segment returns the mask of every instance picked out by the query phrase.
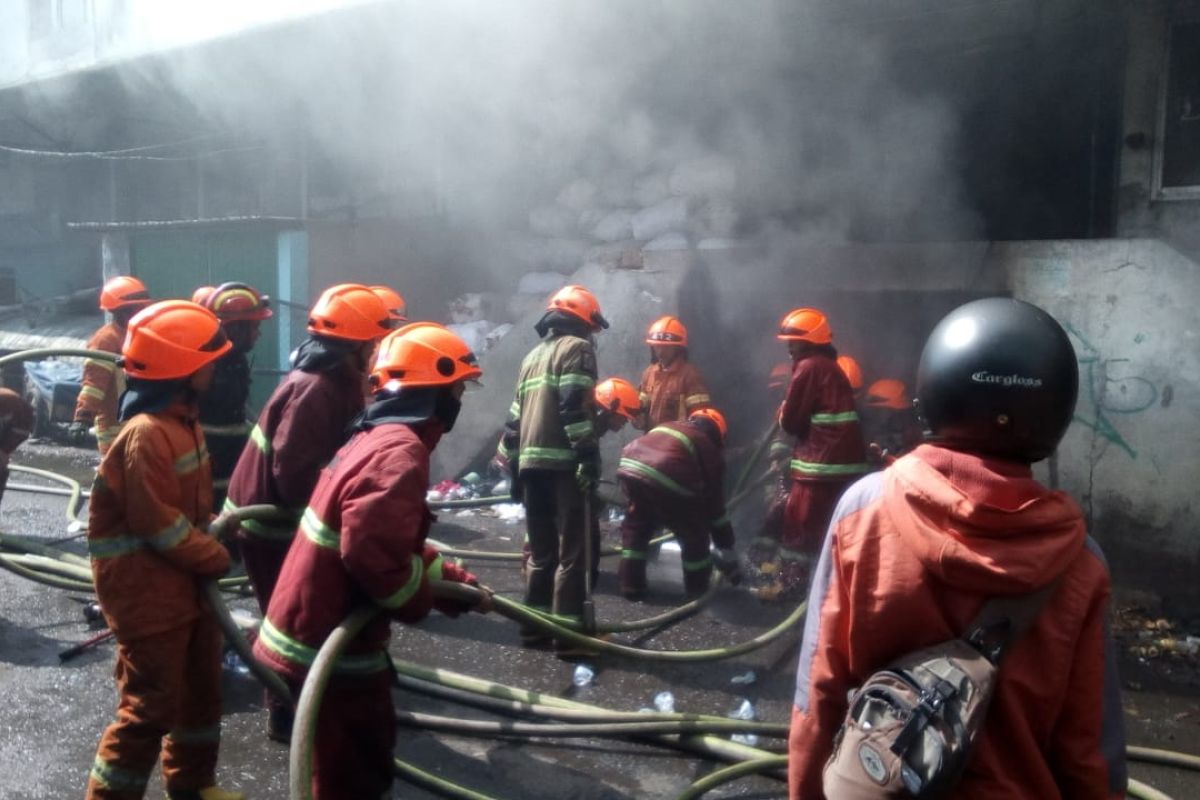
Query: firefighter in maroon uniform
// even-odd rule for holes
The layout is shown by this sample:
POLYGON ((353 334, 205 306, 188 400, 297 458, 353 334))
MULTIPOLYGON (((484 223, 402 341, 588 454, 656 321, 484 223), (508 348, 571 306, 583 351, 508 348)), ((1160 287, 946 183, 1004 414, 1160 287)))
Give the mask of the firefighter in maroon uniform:
POLYGON ((661 527, 672 528, 680 545, 685 594, 692 599, 704 593, 709 587, 714 558, 710 553, 710 538, 713 546, 716 566, 736 584, 742 576, 734 549, 734 534, 725 511, 723 444, 727 429, 722 413, 707 407, 693 412, 686 421, 661 424, 623 448, 616 475, 629 502, 621 529, 622 551, 618 572, 621 594, 628 600, 642 600, 647 592, 646 559, 650 537, 661 527))
POLYGON ((232 346, 231 351, 217 361, 211 388, 200 396, 200 419, 212 462, 214 497, 214 510, 219 511, 223 506, 231 475, 248 440, 252 424, 245 416, 252 384, 250 353, 259 338, 261 322, 274 316, 270 306, 270 298, 246 283, 228 282, 216 287, 202 287, 193 296, 193 302, 199 302, 216 314, 232 346))
MULTIPOLYGON (((370 357, 380 338, 391 330, 386 307, 366 286, 342 283, 326 290, 311 310, 308 325, 309 337, 296 351, 293 369, 265 405, 231 476, 225 511, 256 504, 274 505, 289 514, 278 522, 242 521, 236 534, 247 573, 262 612, 266 612, 274 585, 322 466, 329 461, 345 441, 347 425, 364 409, 363 387, 370 357)), ((268 692, 265 701, 272 712, 268 736, 286 741, 290 737, 291 711, 268 692)))
POLYGON ((120 414, 124 426, 101 462, 90 501, 88 546, 96 592, 105 617, 118 642, 115 676, 120 699, 115 720, 103 733, 88 780, 87 800, 136 800, 142 796, 160 753, 165 787, 171 800, 241 800, 244 795, 215 786, 221 715, 221 633, 196 581, 222 575, 231 564, 227 550, 205 531, 211 516, 211 475, 204 439, 197 421, 196 398, 212 378, 213 362, 230 349, 216 317, 207 309, 183 300, 168 300, 150 306, 131 319, 123 349, 123 368, 128 377, 120 414))
POLYGON ((824 314, 812 308, 799 308, 785 315, 777 338, 785 342, 794 363, 791 379, 779 415, 781 430, 796 438, 789 467, 792 482, 785 509, 778 580, 762 588, 758 594, 766 600, 801 591, 838 500, 848 484, 868 470, 863 439, 849 381, 837 362, 837 354, 832 344, 832 332, 824 314))
MULTIPOLYGON (((285 563, 254 648, 256 655, 278 672, 298 691, 323 641, 344 618, 362 604, 374 604, 381 612, 351 641, 335 668, 319 714, 312 793, 320 800, 372 800, 390 794, 396 730, 387 647, 392 619, 415 624, 434 607, 453 616, 467 609, 461 603, 432 599, 430 579, 477 584, 472 574, 445 561, 425 540, 433 517, 426 503, 430 454, 443 434, 453 429, 465 383, 482 375, 472 352, 462 340, 441 325, 425 322, 404 326, 383 340, 371 377, 375 398, 353 425, 354 433, 323 472, 301 521, 299 533, 285 563)), ((486 598, 480 612, 491 607, 486 598)))
MULTIPOLYGON (((102 456, 106 453, 119 432, 118 403, 120 395, 124 388, 124 375, 112 360, 87 359, 84 363, 82 384, 69 434, 72 441, 77 444, 82 442, 89 428, 94 427, 98 449, 102 456)), ((111 315, 111 321, 95 332, 87 344, 88 349, 120 354, 125 337, 127 326, 132 316, 151 303, 151 298, 144 284, 136 278, 129 276, 118 276, 108 281, 102 289, 99 302, 100 308, 111 315)))
POLYGON ((873 382, 867 390, 861 404, 862 424, 865 439, 868 443, 868 454, 873 466, 888 466, 901 456, 915 448, 921 442, 921 429, 913 409, 913 405, 904 382, 896 379, 885 378, 873 382))

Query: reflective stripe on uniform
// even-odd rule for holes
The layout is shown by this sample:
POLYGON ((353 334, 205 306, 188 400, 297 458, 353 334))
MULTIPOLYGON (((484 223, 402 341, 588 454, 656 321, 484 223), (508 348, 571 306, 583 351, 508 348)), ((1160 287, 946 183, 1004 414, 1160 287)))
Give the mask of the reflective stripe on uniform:
POLYGON ((443 575, 444 557, 439 553, 425 568, 426 577, 430 580, 441 580, 443 575))
POLYGON ((575 441, 593 432, 594 428, 593 422, 589 420, 573 423, 564 426, 564 430, 569 440, 575 441))
POLYGON ((794 458, 790 462, 791 471, 807 475, 833 475, 837 476, 861 474, 869 471, 869 465, 865 463, 833 464, 826 464, 810 462, 794 458))
MULTIPOLYGON (((282 659, 304 667, 311 667, 318 653, 318 648, 310 647, 280 631, 268 618, 264 618, 260 628, 259 639, 267 649, 282 659)), ((370 654, 344 655, 335 661, 334 672, 344 674, 369 674, 387 669, 389 665, 384 651, 370 654)))
POLYGON ((197 744, 220 743, 220 723, 198 728, 182 729, 173 729, 167 734, 170 739, 176 743, 185 744, 197 744))
POLYGON ((80 390, 80 394, 99 401, 104 401, 107 395, 105 390, 99 388, 89 384, 84 384, 80 390))
POLYGON ((696 454, 695 445, 691 438, 679 431, 663 426, 651 429, 650 433, 660 433, 669 435, 684 444, 685 446, 694 457, 696 454))
POLYGON ((307 538, 319 547, 337 550, 340 548, 340 532, 326 525, 311 507, 305 510, 300 522, 300 528, 307 538))
POLYGON ((595 379, 584 373, 564 373, 560 375, 546 374, 529 378, 519 384, 517 388, 517 397, 522 398, 528 393, 540 388, 558 389, 564 387, 590 388, 594 386, 595 379))
POLYGON ((92 779, 106 788, 116 792, 143 793, 154 767, 147 768, 144 772, 140 772, 119 767, 104 760, 97 754, 90 774, 92 779))
POLYGON ((689 408, 699 405, 709 404, 711 401, 710 395, 706 393, 697 393, 692 395, 688 395, 685 399, 685 405, 689 408))
POLYGON ((149 546, 160 552, 168 550, 176 546, 186 538, 192 526, 187 518, 180 514, 171 524, 155 533, 147 542, 149 546))
POLYGON ((622 549, 621 554, 621 559, 634 560, 646 560, 646 553, 643 551, 628 549, 622 549))
POLYGON ((856 411, 850 411, 835 413, 815 413, 811 415, 810 420, 812 424, 821 425, 831 425, 857 422, 859 418, 856 411))
POLYGON ((406 604, 419 590, 425 570, 422 557, 415 554, 411 556, 410 575, 405 584, 397 591, 385 598, 375 598, 376 603, 386 608, 393 609, 399 608, 406 604))
POLYGON ((206 446, 201 444, 199 448, 192 450, 176 459, 174 463, 174 470, 177 475, 183 476, 195 471, 207 461, 209 456, 206 446))
POLYGON ((215 436, 240 437, 248 435, 253 427, 249 421, 242 421, 244 422, 234 424, 220 425, 201 423, 201 427, 206 437, 215 436))
POLYGON ((264 455, 269 455, 272 451, 272 446, 270 441, 257 423, 250 431, 250 439, 264 455))
POLYGON ((630 458, 622 457, 619 462, 619 468, 634 471, 652 480, 672 492, 685 497, 695 497, 695 493, 690 491, 660 471, 648 465, 630 458))
POLYGON ((130 536, 113 536, 101 538, 89 538, 87 542, 89 557, 98 560, 106 559, 130 554, 145 547, 145 541, 139 538, 130 536))
POLYGON ((521 463, 527 463, 531 460, 538 460, 572 462, 576 460, 576 455, 573 450, 565 448, 552 448, 531 446, 520 449, 519 458, 521 463))
POLYGON ((102 369, 111 373, 115 373, 118 367, 115 361, 89 359, 85 359, 84 364, 85 367, 94 367, 102 369))
POLYGON ((702 559, 693 561, 682 561, 682 566, 685 571, 692 572, 711 569, 712 563, 711 557, 706 556, 702 559))

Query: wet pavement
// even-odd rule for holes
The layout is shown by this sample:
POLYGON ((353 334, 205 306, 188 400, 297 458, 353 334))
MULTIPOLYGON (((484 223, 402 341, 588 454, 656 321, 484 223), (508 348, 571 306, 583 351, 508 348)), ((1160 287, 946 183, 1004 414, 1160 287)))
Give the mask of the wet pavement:
MULTIPOLYGON (((82 796, 97 740, 115 710, 112 643, 104 643, 63 665, 56 654, 96 633, 83 616, 84 595, 41 586, 0 570, 0 798, 7 800, 57 800, 82 796)), ((797 635, 735 659, 694 664, 670 664, 601 656, 584 661, 596 672, 593 684, 579 689, 572 682, 575 665, 517 646, 516 625, 497 615, 446 618, 435 613, 418 627, 394 626, 392 653, 398 658, 614 709, 632 711, 651 706, 657 692, 672 691, 677 711, 729 715, 743 698, 752 701, 761 719, 786 722, 790 708, 797 635), (756 677, 751 685, 733 682, 752 670, 756 677)), ((671 798, 715 766, 715 762, 650 745, 622 740, 489 739, 439 734, 401 728, 397 756, 428 771, 499 798, 671 798)), ((250 677, 227 670, 220 781, 256 800, 287 800, 287 748, 265 740, 261 693, 250 677)), ((1124 664, 1126 716, 1130 743, 1200 753, 1200 701, 1194 686, 1162 679, 1145 662, 1124 664)), ((763 605, 738 589, 724 589, 699 615, 660 631, 620 635, 618 640, 656 649, 695 649, 731 645, 755 636, 783 619, 790 609, 763 605)), ((629 604, 615 595, 614 562, 606 558, 596 596, 597 615, 601 620, 643 618, 678 604, 682 594, 677 554, 666 550, 651 568, 652 595, 645 603, 629 604)), ((64 498, 10 490, 4 498, 0 529, 53 541, 71 537, 64 498)), ((461 549, 519 551, 523 527, 479 514, 461 514, 444 511, 431 536, 461 549)), ((49 469, 88 482, 96 457, 86 451, 33 444, 21 448, 14 462, 49 469)), ((1200 798, 1200 775, 1133 765, 1130 773, 1177 798, 1200 798)), ((512 599, 520 597, 521 579, 516 562, 477 561, 467 564, 487 584, 512 599)), ((398 690, 396 707, 463 718, 492 719, 488 713, 398 690)), ((731 784, 707 797, 784 797, 782 783, 751 777, 731 784)), ((393 797, 422 798, 437 796, 397 781, 393 797)), ((62 543, 62 547, 83 553, 81 536, 62 543)), ((147 797, 163 796, 156 776, 147 797)), ((242 598, 231 605, 249 610, 253 603, 242 598)), ((14 473, 11 483, 36 482, 14 473)), ((608 543, 613 543, 611 525, 604 523, 608 543)))

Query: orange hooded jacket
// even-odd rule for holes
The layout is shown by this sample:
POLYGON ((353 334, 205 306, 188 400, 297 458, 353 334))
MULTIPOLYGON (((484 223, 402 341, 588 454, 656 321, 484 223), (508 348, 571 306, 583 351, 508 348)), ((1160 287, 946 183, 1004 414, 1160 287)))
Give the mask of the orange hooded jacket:
POLYGON ((822 770, 847 707, 847 693, 888 662, 908 652, 960 635, 990 596, 1028 594, 1062 575, 1062 583, 1031 629, 1009 648, 984 728, 965 773, 950 797, 977 800, 1123 797, 1126 777, 1120 696, 1107 617, 1110 589, 1108 571, 1098 548, 1087 537, 1080 510, 1065 494, 1048 490, 1035 481, 1028 466, 923 445, 885 471, 859 480, 842 498, 827 535, 813 582, 799 663, 789 745, 789 797, 816 800, 822 797, 822 770))

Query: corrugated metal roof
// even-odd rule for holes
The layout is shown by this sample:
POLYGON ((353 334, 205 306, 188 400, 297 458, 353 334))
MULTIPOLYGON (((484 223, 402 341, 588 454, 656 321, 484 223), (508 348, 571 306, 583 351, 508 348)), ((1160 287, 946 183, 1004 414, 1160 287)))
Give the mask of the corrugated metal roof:
POLYGON ((125 222, 93 222, 83 221, 66 223, 66 228, 84 231, 103 231, 209 227, 236 226, 301 227, 307 222, 300 218, 276 216, 256 216, 252 215, 193 219, 157 220, 149 220, 125 222))
POLYGON ((103 314, 91 313, 83 315, 63 316, 40 319, 32 323, 26 316, 11 316, 0 320, 0 350, 11 351, 39 348, 83 348, 96 330, 104 324, 103 314))

